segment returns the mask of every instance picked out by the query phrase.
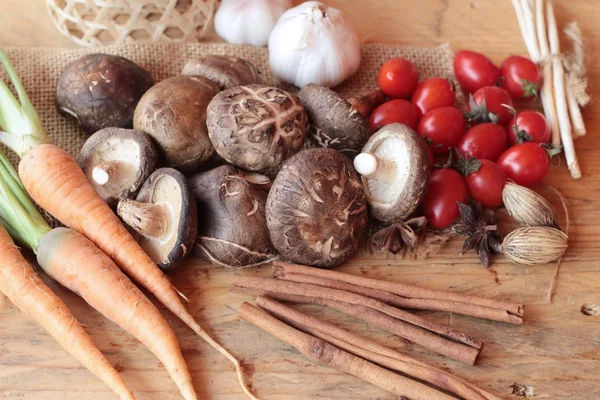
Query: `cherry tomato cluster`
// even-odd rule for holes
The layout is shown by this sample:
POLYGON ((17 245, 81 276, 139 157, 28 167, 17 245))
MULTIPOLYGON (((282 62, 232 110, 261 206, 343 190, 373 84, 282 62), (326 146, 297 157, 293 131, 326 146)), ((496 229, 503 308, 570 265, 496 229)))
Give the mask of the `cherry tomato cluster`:
POLYGON ((458 202, 466 202, 469 198, 487 207, 496 208, 502 206, 502 192, 507 178, 523 186, 532 186, 542 181, 549 171, 551 161, 545 146, 551 140, 551 129, 543 114, 530 110, 515 112, 513 100, 537 98, 542 82, 542 75, 538 66, 526 57, 510 56, 499 67, 483 54, 465 50, 455 53, 454 70, 456 78, 469 97, 469 105, 465 113, 456 106, 455 85, 449 79, 437 77, 420 80, 419 71, 411 61, 400 58, 391 59, 382 66, 377 77, 378 86, 390 100, 375 109, 369 119, 373 131, 393 122, 402 123, 414 129, 429 146, 431 174, 427 194, 420 208, 434 228, 443 229, 452 224, 459 215, 458 202), (434 169, 434 160, 454 158, 454 162, 447 161, 445 166, 434 169))

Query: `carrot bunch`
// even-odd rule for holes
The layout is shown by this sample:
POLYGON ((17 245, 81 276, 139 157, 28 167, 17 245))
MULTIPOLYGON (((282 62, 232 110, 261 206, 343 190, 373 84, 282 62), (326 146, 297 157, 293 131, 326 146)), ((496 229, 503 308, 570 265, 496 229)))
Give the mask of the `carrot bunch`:
POLYGON ((36 252, 38 264, 53 278, 85 299, 88 303, 138 338, 161 360, 186 399, 196 399, 189 373, 174 333, 154 306, 117 266, 153 294, 169 309, 212 346, 224 355, 234 364, 244 391, 250 398, 254 398, 244 383, 240 363, 205 332, 186 309, 179 293, 170 281, 143 250, 106 203, 101 199, 76 162, 69 154, 51 142, 13 67, 4 52, 0 48, 0 58, 16 90, 19 101, 14 97, 6 85, 0 81, 0 140, 22 158, 17 174, 5 158, 0 169, 0 190, 8 197, 0 206, 2 223, 13 237, 36 252), (51 230, 35 208, 27 193, 34 201, 68 227, 51 230))

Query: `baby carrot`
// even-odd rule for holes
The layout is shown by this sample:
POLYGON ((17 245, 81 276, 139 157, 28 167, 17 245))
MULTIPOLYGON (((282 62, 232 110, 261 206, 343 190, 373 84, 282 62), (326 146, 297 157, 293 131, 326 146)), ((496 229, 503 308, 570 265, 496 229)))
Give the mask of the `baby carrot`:
POLYGON ((51 144, 38 144, 27 152, 20 162, 18 170, 24 186, 34 201, 65 225, 87 237, 138 283, 147 289, 163 304, 213 347, 230 360, 236 368, 239 380, 245 393, 251 398, 255 398, 249 391, 245 384, 240 364, 232 355, 207 334, 186 309, 176 289, 171 282, 142 249, 109 206, 98 194, 72 156, 58 146, 51 144))
POLYGON ((64 348, 75 358, 110 387, 123 400, 131 400, 135 399, 132 393, 127 387, 122 378, 96 346, 92 339, 75 318, 60 298, 45 285, 33 268, 24 258, 6 230, 0 224, 0 291, 28 317, 43 328, 64 348))
POLYGON ((37 261, 46 273, 61 284, 84 298, 86 302, 141 341, 164 365, 173 380, 186 400, 193 400, 197 398, 192 384, 192 380, 174 333, 162 315, 146 297, 121 271, 108 256, 82 235, 68 228, 56 228, 42 237, 37 252, 37 261))

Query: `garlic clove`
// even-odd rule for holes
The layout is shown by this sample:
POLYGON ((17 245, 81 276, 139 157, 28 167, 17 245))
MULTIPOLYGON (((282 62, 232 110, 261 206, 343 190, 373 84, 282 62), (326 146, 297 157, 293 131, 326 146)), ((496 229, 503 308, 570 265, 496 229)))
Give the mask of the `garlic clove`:
POLYGON ((218 35, 229 43, 238 44, 248 44, 256 46, 265 46, 268 42, 269 35, 280 16, 293 5, 291 0, 222 0, 214 20, 215 29, 218 35))
POLYGON ((359 69, 361 59, 359 38, 353 27, 340 10, 327 6, 317 1, 309 1, 286 11, 281 17, 271 32, 269 39, 269 60, 270 66, 275 76, 284 81, 295 84, 299 88, 311 83, 329 87, 336 86, 355 73, 359 69))

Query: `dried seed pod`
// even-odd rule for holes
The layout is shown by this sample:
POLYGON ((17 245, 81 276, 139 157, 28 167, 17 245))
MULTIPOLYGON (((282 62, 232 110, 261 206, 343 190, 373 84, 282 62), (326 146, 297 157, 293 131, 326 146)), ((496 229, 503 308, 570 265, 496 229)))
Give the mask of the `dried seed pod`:
POLYGON ((502 198, 509 215, 522 225, 529 226, 544 226, 558 228, 558 218, 555 210, 549 202, 543 197, 534 191, 511 182, 507 182, 503 190, 502 198))
POLYGON ((528 265, 545 264, 556 260, 562 256, 568 247, 568 236, 560 230, 550 227, 523 227, 515 230, 506 236, 502 244, 502 253, 513 263, 528 265))

